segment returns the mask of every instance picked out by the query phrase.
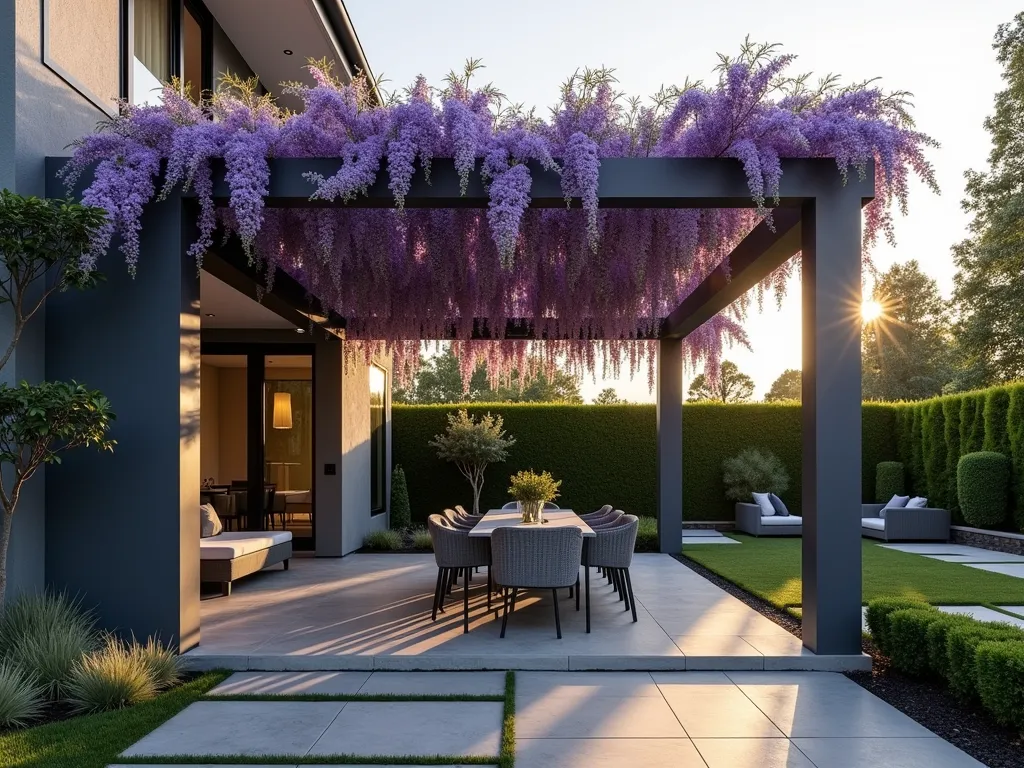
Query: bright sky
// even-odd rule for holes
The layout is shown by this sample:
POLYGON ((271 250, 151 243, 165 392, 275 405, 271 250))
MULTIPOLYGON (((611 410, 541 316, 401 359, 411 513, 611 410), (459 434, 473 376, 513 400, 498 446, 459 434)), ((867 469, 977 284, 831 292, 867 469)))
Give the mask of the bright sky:
MULTIPOLYGON (((492 81, 512 100, 545 109, 556 101, 558 85, 577 68, 603 65, 615 68, 622 89, 629 94, 651 95, 663 84, 682 82, 686 77, 710 79, 718 52, 735 53, 747 33, 756 41, 778 42, 799 56, 793 72, 839 73, 846 82, 880 76, 883 87, 913 92, 917 125, 943 145, 931 154, 942 193, 937 197, 920 185, 912 189, 909 217, 897 220, 897 247, 879 246, 872 255, 880 269, 915 257, 938 282, 945 296, 951 293, 954 270, 950 248, 965 236, 968 218, 960 209, 965 169, 983 168, 990 144, 981 124, 1001 83, 991 44, 998 23, 1010 21, 1020 7, 1014 0, 856 0, 788 0, 784 4, 750 0, 735 0, 725 5, 655 0, 612 1, 490 0, 346 0, 346 4, 375 75, 389 78, 388 89, 409 84, 418 73, 438 86, 449 69, 460 68, 467 56, 484 59, 483 81, 492 81)), ((780 312, 770 300, 762 314, 753 314, 745 322, 754 350, 733 349, 725 355, 754 378, 759 399, 784 369, 801 367, 799 287, 794 283, 780 312)), ((643 371, 633 380, 584 381, 583 394, 589 402, 603 387, 614 386, 626 400, 652 401, 643 371)))

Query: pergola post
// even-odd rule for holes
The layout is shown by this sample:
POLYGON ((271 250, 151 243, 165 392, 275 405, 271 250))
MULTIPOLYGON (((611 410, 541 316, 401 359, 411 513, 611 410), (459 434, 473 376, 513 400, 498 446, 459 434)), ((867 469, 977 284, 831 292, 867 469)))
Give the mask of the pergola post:
POLYGON ((681 550, 682 519, 682 338, 660 338, 658 342, 657 363, 657 450, 656 457, 657 493, 657 517, 659 552, 676 554, 681 550))
POLYGON ((855 185, 822 184, 819 196, 803 205, 802 216, 803 374, 802 385, 802 488, 803 512, 802 565, 802 608, 803 640, 806 647, 817 654, 859 654, 861 650, 861 544, 860 515, 861 491, 861 196, 855 185))

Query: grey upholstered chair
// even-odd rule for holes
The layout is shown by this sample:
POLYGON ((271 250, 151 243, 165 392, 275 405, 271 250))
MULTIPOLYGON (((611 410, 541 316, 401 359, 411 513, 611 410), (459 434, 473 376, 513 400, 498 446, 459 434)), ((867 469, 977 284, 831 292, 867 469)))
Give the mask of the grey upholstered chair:
POLYGON ((615 525, 624 514, 623 510, 613 510, 602 517, 590 519, 586 521, 589 527, 596 531, 607 526, 615 525))
MULTIPOLYGON (((626 603, 625 610, 631 609, 633 622, 637 622, 637 616, 629 571, 635 546, 639 520, 635 515, 622 515, 614 525, 598 530, 596 537, 589 541, 584 567, 597 566, 603 568, 606 575, 613 581, 620 600, 626 603)), ((589 605, 589 579, 587 579, 587 602, 589 605)))
MULTIPOLYGON (((438 573, 435 589, 431 621, 435 621, 438 609, 443 610, 443 602, 451 584, 460 572, 463 576, 464 634, 469 632, 469 572, 474 566, 488 565, 490 558, 489 540, 485 538, 470 538, 467 531, 456 529, 444 516, 434 514, 428 517, 428 529, 432 542, 438 573)), ((491 606, 491 580, 489 571, 488 576, 487 597, 488 611, 491 606)))
POLYGON ((593 519, 598 519, 607 515, 613 511, 613 505, 604 505, 598 510, 594 512, 581 514, 579 517, 585 521, 589 521, 593 519))
POLYGON ((561 633, 557 589, 575 585, 579 577, 583 539, 582 531, 576 527, 546 529, 540 528, 498 527, 491 534, 492 575, 495 584, 504 587, 503 618, 500 636, 504 638, 508 617, 514 610, 518 590, 525 588, 551 589, 557 637, 561 639, 561 633), (508 595, 511 589, 511 603, 508 595))

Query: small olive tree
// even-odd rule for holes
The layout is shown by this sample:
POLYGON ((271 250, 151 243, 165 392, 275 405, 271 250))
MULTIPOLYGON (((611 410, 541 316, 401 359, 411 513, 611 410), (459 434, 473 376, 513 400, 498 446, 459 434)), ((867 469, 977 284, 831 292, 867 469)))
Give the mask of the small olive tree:
POLYGON ((738 456, 723 460, 723 477, 727 499, 749 502, 753 492, 782 494, 789 488, 789 476, 782 461, 773 453, 752 448, 743 450, 738 456))
MULTIPOLYGON (((0 359, 0 370, 9 362, 28 322, 41 310, 47 298, 58 290, 91 288, 101 279, 98 273, 80 269, 80 259, 104 221, 105 214, 102 210, 64 201, 25 197, 0 189, 0 312, 5 307, 11 328, 10 340, 0 359)), ((63 452, 74 447, 91 446, 110 451, 115 443, 105 437, 114 415, 107 400, 99 393, 76 383, 50 382, 34 385, 23 382, 16 386, 0 383, 0 506, 3 512, 0 527, 0 609, 6 596, 7 561, 14 516, 24 484, 45 464, 59 463, 63 452)))
POLYGON ((435 436, 429 445, 436 448, 440 459, 454 463, 469 482, 473 490, 473 514, 479 514, 479 501, 484 482, 485 471, 489 464, 506 461, 507 451, 516 441, 511 437, 507 436, 503 428, 503 418, 499 415, 493 416, 489 413, 478 419, 469 415, 464 408, 457 412, 448 414, 448 427, 444 434, 435 436))

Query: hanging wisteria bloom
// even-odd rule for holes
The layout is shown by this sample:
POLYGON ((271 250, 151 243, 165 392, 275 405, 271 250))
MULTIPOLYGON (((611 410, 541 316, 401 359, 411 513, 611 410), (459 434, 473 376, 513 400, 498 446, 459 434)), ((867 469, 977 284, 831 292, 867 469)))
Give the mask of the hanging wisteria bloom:
MULTIPOLYGON (((287 84, 306 106, 299 113, 280 110, 269 96, 257 95, 257 82, 228 78, 208 102, 192 104, 170 83, 159 106, 122 105, 119 115, 79 142, 63 176, 69 184, 94 167, 83 201, 104 208, 109 216, 83 266, 91 268, 117 235, 130 269, 146 267, 138 263, 140 218, 146 203, 179 187, 193 189, 200 205, 199 238, 189 252, 198 259, 216 246, 215 230, 238 237, 247 254, 265 267, 269 285, 279 269, 300 281, 323 309, 347 318, 347 336, 363 354, 391 353, 399 380, 414 373, 423 339, 454 338, 467 381, 478 361, 485 361, 493 381, 537 365, 606 374, 651 368, 658 325, 710 272, 721 265, 737 242, 766 217, 779 193, 783 158, 831 157, 842 177, 874 167, 876 198, 865 210, 864 244, 869 247, 881 233, 891 240, 893 208, 905 211, 911 174, 935 188, 933 171, 923 152, 936 143, 913 127, 904 93, 886 93, 871 83, 842 86, 832 77, 811 88, 806 77, 786 77, 794 58, 768 46, 745 45, 737 59, 722 58, 716 82, 662 89, 649 103, 618 93, 612 70, 582 70, 566 80, 548 121, 508 103, 494 87, 473 88, 474 60, 435 90, 419 77, 402 98, 385 97, 363 77, 344 83, 326 62, 310 63, 314 85, 287 84), (745 170, 754 207, 745 209, 631 210, 598 208, 598 179, 602 159, 617 157, 733 157, 745 170), (404 208, 414 175, 441 157, 452 159, 463 195, 477 171, 489 197, 486 209, 419 210, 404 208), (334 175, 307 173, 311 200, 340 201, 336 207, 265 208, 271 157, 338 158, 334 175), (559 173, 566 209, 531 209, 532 166, 559 173), (383 168, 396 203, 393 210, 345 207, 372 186, 383 168), (212 162, 224 160, 230 205, 218 217, 212 197, 212 162), (529 329, 540 343, 505 338, 506 328, 529 329)), ((747 342, 740 326, 746 297, 686 339, 686 360, 714 375, 724 344, 747 342)), ((763 281, 758 292, 783 290, 791 263, 763 281)))

